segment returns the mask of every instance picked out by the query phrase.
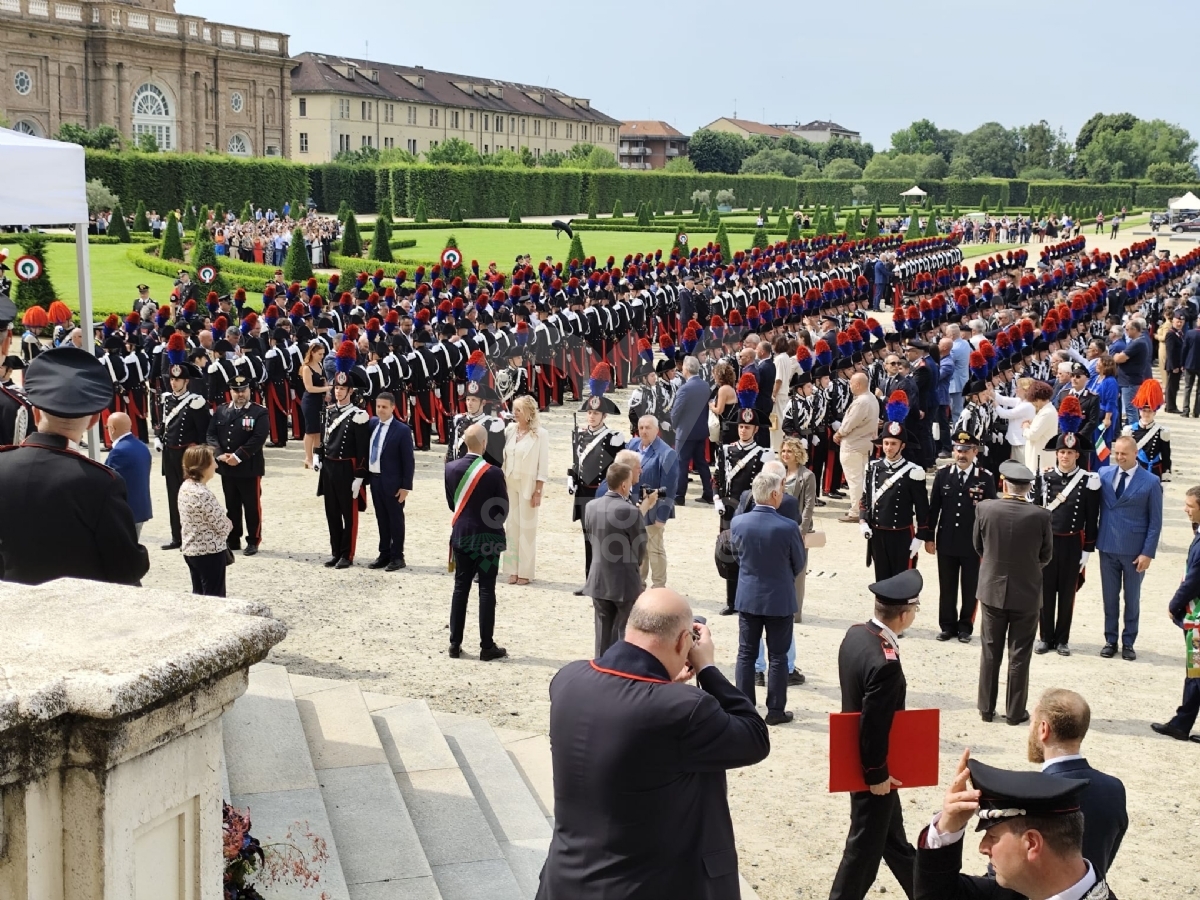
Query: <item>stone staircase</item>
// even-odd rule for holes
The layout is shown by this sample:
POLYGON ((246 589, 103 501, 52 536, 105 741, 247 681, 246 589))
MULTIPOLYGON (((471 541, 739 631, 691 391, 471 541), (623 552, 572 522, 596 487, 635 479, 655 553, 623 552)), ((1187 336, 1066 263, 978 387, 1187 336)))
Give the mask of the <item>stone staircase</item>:
MULTIPOLYGON (((549 741, 545 735, 491 727, 485 720, 431 711, 424 701, 363 692, 356 683, 289 674, 283 666, 262 663, 250 669, 249 688, 224 717, 224 795, 237 807, 250 809, 254 834, 264 845, 283 840, 297 822, 325 841, 329 856, 316 886, 275 885, 266 894, 273 900, 316 900, 324 891, 331 900, 532 900, 551 835, 552 788, 549 741)), ((754 893, 743 881, 743 899, 754 900, 754 893)))

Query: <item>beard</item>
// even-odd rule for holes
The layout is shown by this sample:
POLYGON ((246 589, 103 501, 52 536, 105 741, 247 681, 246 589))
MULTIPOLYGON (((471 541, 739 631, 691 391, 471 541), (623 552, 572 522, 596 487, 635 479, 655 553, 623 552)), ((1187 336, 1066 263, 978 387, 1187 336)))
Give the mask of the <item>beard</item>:
POLYGON ((1030 763, 1041 764, 1045 762, 1045 755, 1044 748, 1037 739, 1036 734, 1031 726, 1027 740, 1027 756, 1030 763))

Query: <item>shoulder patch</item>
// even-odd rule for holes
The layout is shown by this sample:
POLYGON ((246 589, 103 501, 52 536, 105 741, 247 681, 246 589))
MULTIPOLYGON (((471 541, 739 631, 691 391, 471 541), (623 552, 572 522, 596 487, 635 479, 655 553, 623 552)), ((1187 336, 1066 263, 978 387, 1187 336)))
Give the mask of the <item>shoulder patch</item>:
POLYGON ((918 465, 914 464, 909 467, 908 473, 910 478, 916 481, 924 482, 926 477, 924 470, 918 465))
POLYGON ((1101 486, 1101 482, 1100 475, 1096 472, 1091 472, 1088 476, 1086 486, 1088 490, 1099 490, 1101 486))
POLYGON ((201 409, 207 405, 207 401, 201 396, 197 395, 192 398, 189 405, 193 409, 201 409))
POLYGON ((364 424, 370 421, 370 417, 366 410, 360 409, 353 415, 353 421, 357 424, 364 424))
POLYGON ((1170 441, 1170 431, 1165 428, 1161 428, 1159 434, 1160 439, 1164 441, 1170 441))

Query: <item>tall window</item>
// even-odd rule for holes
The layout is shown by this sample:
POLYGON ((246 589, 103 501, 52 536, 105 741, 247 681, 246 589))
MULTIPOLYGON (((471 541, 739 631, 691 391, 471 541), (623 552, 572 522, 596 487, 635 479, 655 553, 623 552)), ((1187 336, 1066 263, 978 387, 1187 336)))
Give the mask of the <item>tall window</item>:
POLYGON ((362 101, 361 106, 361 118, 365 121, 370 121, 372 118, 372 103, 369 101, 362 101))
POLYGON ((588 125, 580 125, 580 134, 581 140, 586 141, 588 140, 588 125))
POLYGON ((350 135, 344 134, 339 135, 339 151, 348 151, 351 149, 350 142, 350 135))
POLYGON ((472 112, 468 112, 468 128, 473 131, 475 127, 475 114, 472 112))
POLYGON ((369 147, 373 146, 373 136, 367 135, 363 135, 361 138, 361 147, 369 147))
POLYGON ((485 113, 482 117, 482 130, 485 132, 489 131, 489 116, 485 113))
POLYGON ((339 118, 346 119, 350 118, 350 105, 351 101, 347 98, 341 98, 339 101, 339 118))
POLYGON ((303 153, 307 153, 309 149, 308 144, 308 133, 302 131, 299 135, 299 152, 303 153))
POLYGON ((541 127, 542 123, 540 119, 533 119, 533 132, 534 136, 541 136, 541 127))
POLYGON ((456 110, 450 113, 451 118, 450 125, 453 128, 458 129, 460 126, 460 112, 456 110))
POLYGON ((407 124, 413 125, 417 124, 417 111, 416 107, 410 106, 407 109, 407 124))
POLYGON ((520 132, 522 135, 526 134, 526 119, 521 117, 520 124, 520 132))
POLYGON ((566 123, 566 139, 570 140, 573 136, 573 123, 566 123))
POLYGON ((299 98, 299 111, 298 115, 301 117, 307 117, 307 103, 306 98, 299 98))
POLYGON ((610 143, 614 143, 616 141, 616 137, 615 128, 609 127, 609 137, 608 139, 610 143))
POLYGON ((415 156, 417 153, 417 143, 416 139, 408 139, 406 142, 407 147, 406 148, 409 153, 415 156))
POLYGON ((276 124, 276 95, 273 89, 268 89, 265 96, 265 111, 264 118, 265 124, 270 126, 276 124))
POLYGON ((147 83, 140 86, 134 94, 132 106, 134 133, 135 138, 143 134, 151 134, 161 150, 173 150, 174 120, 169 99, 163 91, 155 85, 147 83))
POLYGON ((509 133, 512 134, 516 132, 516 121, 515 117, 509 117, 509 126, 508 124, 509 133))
POLYGON ((497 115, 495 117, 495 129, 497 133, 502 133, 504 130, 504 121, 503 116, 497 115))
POLYGON ((553 138, 557 137, 557 122, 552 120, 549 124, 549 137, 553 138))
POLYGON ((429 127, 438 127, 440 116, 439 117, 440 110, 436 108, 431 108, 429 111, 429 127))

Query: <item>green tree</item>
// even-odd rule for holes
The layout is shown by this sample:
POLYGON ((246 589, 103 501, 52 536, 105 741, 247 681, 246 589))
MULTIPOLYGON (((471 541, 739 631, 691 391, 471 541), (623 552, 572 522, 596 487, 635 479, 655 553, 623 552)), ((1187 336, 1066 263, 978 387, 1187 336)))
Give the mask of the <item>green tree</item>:
POLYGON ((381 215, 377 217, 373 236, 369 252, 369 259, 385 262, 393 262, 393 256, 389 243, 388 226, 385 218, 381 215))
POLYGON ((135 141, 136 149, 142 153, 153 154, 160 152, 160 147, 154 134, 147 132, 143 132, 135 137, 135 141))
POLYGON ((986 194, 984 194, 981 199, 980 204, 980 210, 985 213, 989 211, 990 197, 986 194))
POLYGON ((924 237, 937 237, 940 233, 938 228, 937 219, 938 214, 936 209, 930 209, 926 227, 924 233, 924 237))
POLYGON ((832 159, 822 171, 822 175, 826 178, 834 180, 857 180, 862 178, 863 170, 854 161, 847 159, 832 159))
POLYGON ((305 246, 303 229, 297 226, 292 233, 287 255, 284 266, 284 276, 289 282, 297 281, 303 284, 309 278, 314 275, 308 250, 305 246))
POLYGON ((566 259, 568 263, 572 261, 579 261, 581 264, 586 258, 583 247, 580 234, 576 231, 573 235, 566 259))
MULTIPOLYGON (((452 268, 448 279, 452 279, 456 277, 461 278, 465 282, 467 275, 460 259, 460 263, 456 267, 452 268)), ((451 235, 447 238, 446 245, 446 249, 459 249, 455 236, 451 235)))
POLYGON ((815 236, 824 236, 829 234, 831 230, 828 224, 827 214, 819 208, 817 213, 813 221, 815 236))
POLYGON ((873 239, 879 237, 880 231, 879 232, 878 212, 873 210, 869 215, 865 235, 866 239, 873 239))
POLYGON ((677 196, 672 210, 672 215, 679 216, 683 214, 682 200, 677 196))
POLYGON ((790 243, 799 240, 801 236, 801 232, 799 222, 795 216, 791 216, 786 240, 790 243))
POLYGON ((691 136, 689 143, 689 158, 698 172, 721 172, 733 174, 738 172, 743 161, 749 154, 747 144, 739 135, 700 129, 691 136))
POLYGON ((587 212, 587 219, 594 220, 598 218, 597 204, 594 198, 589 201, 587 212))
POLYGON ((741 174, 780 175, 788 177, 798 177, 805 166, 809 164, 816 165, 816 159, 801 156, 779 148, 765 148, 743 159, 739 170, 741 174))
POLYGON ((423 197, 419 197, 417 203, 414 216, 414 224, 426 224, 428 221, 425 201, 423 197))
POLYGON ((543 154, 538 160, 538 166, 545 168, 560 168, 567 158, 560 151, 552 149, 543 154))
POLYGON ((716 242, 720 249, 722 261, 727 264, 733 260, 733 254, 730 240, 724 222, 722 222, 719 227, 716 236, 716 242))
POLYGON ((623 218, 623 209, 621 199, 617 198, 614 203, 612 218, 617 219, 623 218))
POLYGON ((350 213, 350 209, 345 199, 341 199, 337 213, 337 220, 344 225, 347 217, 350 213))
POLYGON ((196 223, 195 228, 207 225, 209 217, 209 208, 206 204, 202 204, 196 218, 196 223))
POLYGON ((220 203, 217 203, 214 208, 214 219, 219 226, 224 226, 226 214, 226 210, 224 204, 220 203))
POLYGON ((720 212, 714 207, 709 214, 708 223, 709 228, 715 229, 719 227, 721 223, 720 212))
POLYGON ((752 247, 762 250, 767 249, 770 245, 770 239, 765 228, 757 228, 754 233, 752 243, 752 247))
POLYGON ((119 198, 98 178, 94 178, 87 181, 85 185, 86 200, 89 213, 97 213, 103 211, 109 211, 119 202, 119 198))
POLYGON ((1131 130, 1140 119, 1130 113, 1122 113, 1112 114, 1096 113, 1084 123, 1077 136, 1075 143, 1075 150, 1082 153, 1098 133, 1105 130, 1115 132, 1131 130))
POLYGON ((620 168, 615 156, 612 152, 602 147, 593 147, 585 159, 585 168, 595 170, 620 168))
POLYGON ((109 237, 115 237, 122 243, 131 243, 131 237, 129 231, 121 205, 118 203, 112 209, 112 215, 107 233, 109 237))
MULTIPOLYGON (((940 156, 948 163, 955 151, 958 140, 961 136, 958 132, 940 129, 928 119, 922 119, 899 131, 893 133, 891 137, 891 148, 894 153, 910 155, 926 155, 935 154, 940 156)), ((859 162, 864 168, 866 163, 859 162)))
POLYGON ((696 167, 689 157, 685 156, 677 156, 668 160, 664 166, 664 171, 676 174, 691 174, 697 171, 696 167))
POLYGON ((101 125, 94 129, 88 130, 82 126, 71 123, 64 123, 55 136, 56 140, 78 144, 88 149, 107 150, 120 150, 120 136, 118 131, 110 125, 101 125))
POLYGON ((459 138, 451 137, 442 142, 436 147, 430 148, 425 154, 426 161, 431 164, 446 165, 480 165, 483 161, 477 150, 469 143, 459 138))
POLYGON ((670 252, 671 256, 676 256, 683 258, 687 258, 687 247, 681 240, 681 235, 685 233, 681 229, 677 229, 673 243, 670 252))
POLYGON ((1198 179, 1195 164, 1187 163, 1155 162, 1148 165, 1146 176, 1152 182, 1158 184, 1180 184, 1193 183, 1198 179))
POLYGON ((356 217, 351 213, 347 218, 342 234, 341 251, 342 255, 354 258, 360 257, 362 253, 362 242, 356 217))
POLYGON ((655 217, 661 217, 665 215, 664 203, 661 195, 656 199, 656 203, 654 213, 655 217))
POLYGON ((239 216, 241 222, 245 223, 254 221, 254 213, 250 202, 247 198, 243 206, 239 216))
POLYGON ((533 153, 528 146, 522 145, 519 149, 519 156, 522 167, 531 168, 537 166, 537 160, 533 153))
POLYGON ((184 253, 179 230, 179 223, 173 211, 168 216, 163 232, 163 236, 159 254, 161 259, 183 262, 184 253))
POLYGON ((150 232, 150 227, 144 202, 139 200, 135 209, 133 226, 132 230, 135 232, 150 232))
POLYGON ((194 201, 188 199, 184 201, 183 212, 183 225, 185 232, 193 232, 197 226, 197 215, 194 201))
POLYGON ((644 227, 649 226, 650 220, 646 203, 643 202, 639 204, 637 216, 637 225, 644 227))
POLYGON ((907 203, 907 198, 902 196, 899 204, 898 211, 899 215, 903 216, 908 212, 907 203))
POLYGON ((981 173, 992 177, 1005 178, 1014 177, 1021 160, 1021 150, 1018 132, 1014 129, 1009 129, 995 122, 988 122, 963 135, 956 150, 967 156, 978 166, 981 173))
POLYGON ((786 210, 780 210, 776 225, 777 229, 782 230, 786 230, 788 226, 789 217, 786 210))
POLYGON ((765 224, 768 220, 769 211, 767 202, 764 200, 759 210, 758 214, 765 224))
POLYGON ((36 258, 41 262, 42 272, 37 278, 30 281, 17 281, 14 301, 19 311, 37 305, 47 308, 58 296, 52 283, 47 260, 47 240, 44 234, 32 232, 20 237, 21 254, 36 258))
POLYGON ((919 210, 914 209, 911 214, 909 226, 904 235, 904 239, 907 241, 919 239, 923 233, 920 222, 919 210))
MULTIPOLYGON (((219 294, 227 294, 230 290, 230 286, 221 271, 212 238, 206 229, 199 229, 196 242, 192 246, 190 261, 192 270, 198 275, 199 269, 204 266, 212 266, 217 272, 216 279, 206 286, 201 285, 201 290, 208 290, 215 291, 219 294)), ((303 236, 301 235, 301 248, 303 251, 303 236)))
POLYGON ((511 224, 521 224, 521 219, 518 202, 514 200, 511 205, 508 221, 511 224))
POLYGON ((845 231, 848 239, 856 239, 858 235, 858 211, 852 208, 846 216, 845 227, 845 231))

